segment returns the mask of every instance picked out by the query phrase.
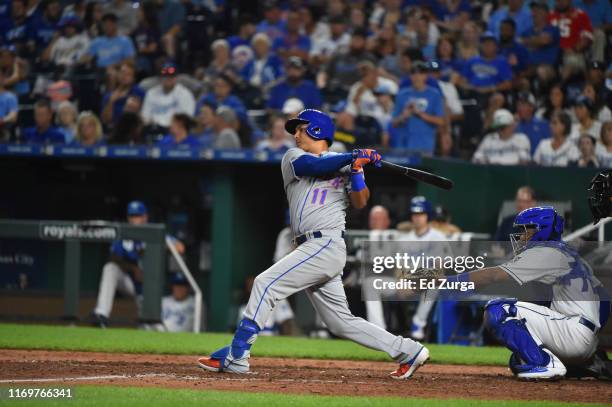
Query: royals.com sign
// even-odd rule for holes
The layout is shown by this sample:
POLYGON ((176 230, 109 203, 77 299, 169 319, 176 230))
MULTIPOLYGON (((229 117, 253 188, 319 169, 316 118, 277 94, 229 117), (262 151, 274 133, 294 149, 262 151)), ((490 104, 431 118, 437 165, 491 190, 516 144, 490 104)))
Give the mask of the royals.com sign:
POLYGON ((104 223, 75 223, 41 222, 39 231, 41 239, 50 240, 79 240, 102 241, 109 241, 119 238, 119 227, 104 223))

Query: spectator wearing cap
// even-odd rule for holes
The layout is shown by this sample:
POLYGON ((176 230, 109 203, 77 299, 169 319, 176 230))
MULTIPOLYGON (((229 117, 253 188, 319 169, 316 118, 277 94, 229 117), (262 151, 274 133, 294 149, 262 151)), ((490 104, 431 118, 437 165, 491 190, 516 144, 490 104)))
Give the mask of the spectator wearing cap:
POLYGON ((351 87, 349 93, 345 110, 354 119, 358 116, 370 116, 377 120, 381 128, 387 128, 391 119, 392 106, 384 106, 375 93, 388 93, 392 95, 396 95, 398 91, 398 86, 394 81, 380 76, 376 66, 370 61, 363 61, 359 66, 362 78, 351 87))
POLYGON ((559 43, 560 37, 559 28, 550 24, 548 20, 548 6, 545 0, 531 1, 530 6, 533 22, 533 27, 525 32, 521 37, 521 41, 527 48, 529 52, 527 61, 528 65, 536 67, 542 65, 554 70, 559 60, 559 43))
POLYGON ((177 82, 177 67, 172 63, 165 63, 160 72, 161 84, 155 86, 146 92, 141 112, 143 120, 148 124, 160 126, 166 128, 170 126, 172 116, 176 113, 184 113, 190 115, 194 113, 195 105, 195 101, 191 91, 181 84, 177 82))
POLYGON ((286 25, 282 18, 282 12, 276 0, 266 0, 263 7, 264 9, 264 19, 257 26, 256 31, 258 32, 265 33, 272 42, 284 35, 286 30, 286 25))
POLYGON ((106 68, 119 65, 128 60, 132 60, 135 56, 135 50, 132 42, 130 38, 124 35, 118 34, 117 19, 116 15, 111 13, 103 15, 103 27, 104 35, 96 38, 91 42, 88 50, 82 58, 86 61, 90 61, 95 58, 97 68, 106 68))
POLYGON ((16 52, 22 55, 26 52, 26 46, 29 39, 28 33, 27 16, 27 0, 12 0, 10 10, 10 18, 0 20, 0 39, 2 44, 11 45, 15 48, 16 52))
POLYGON ((300 99, 294 98, 289 98, 284 103, 281 111, 285 119, 288 120, 297 117, 300 112, 306 108, 303 103, 300 99))
MULTIPOLYGON (((409 87, 413 84, 411 80, 413 61, 423 61, 423 54, 420 49, 412 47, 405 49, 402 53, 400 60, 402 75, 399 79, 399 88, 402 89, 409 87)), ((427 85, 435 88, 438 86, 437 81, 428 75, 426 81, 427 85)))
POLYGON ((271 153, 279 153, 287 151, 290 148, 295 147, 295 143, 289 138, 284 126, 286 119, 282 116, 272 115, 270 121, 270 130, 266 138, 260 141, 255 148, 258 151, 265 151, 271 153))
POLYGON ((330 35, 313 40, 311 49, 309 55, 309 63, 315 67, 318 67, 329 62, 333 55, 340 54, 347 52, 351 40, 351 36, 347 31, 347 24, 345 16, 334 16, 329 19, 329 27, 330 35))
POLYGON ((322 98, 319 90, 312 81, 305 79, 306 67, 302 59, 296 56, 288 57, 286 72, 286 79, 282 81, 270 90, 270 96, 267 103, 267 108, 274 110, 281 110, 286 100, 290 98, 299 98, 304 104, 305 108, 310 109, 319 109, 322 104, 322 98))
POLYGON ((526 71, 528 64, 528 50, 521 44, 516 41, 516 23, 511 19, 506 19, 501 22, 499 40, 499 55, 505 57, 509 63, 515 75, 519 75, 526 71))
POLYGON ((517 132, 525 134, 529 138, 531 147, 531 153, 533 153, 541 140, 551 137, 551 129, 547 121, 534 117, 535 108, 536 101, 534 95, 524 92, 518 95, 517 106, 517 112, 518 122, 516 128, 517 132))
POLYGON ((481 142, 473 156, 472 160, 474 163, 487 164, 512 165, 527 164, 531 159, 531 152, 530 143, 528 138, 525 134, 515 132, 516 123, 511 112, 505 109, 500 109, 495 112, 492 125, 493 132, 486 135, 481 142))
POLYGON ((30 19, 28 25, 29 47, 31 52, 38 56, 40 54, 44 51, 54 38, 59 30, 59 23, 61 16, 62 7, 59 0, 50 0, 42 4, 44 9, 41 18, 40 18, 34 20, 30 19))
POLYGON ((17 121, 18 113, 18 101, 16 95, 5 88, 4 83, 4 76, 2 72, 0 72, 0 141, 8 141, 10 137, 10 132, 17 121))
POLYGON ((203 103, 199 108, 196 119, 193 132, 194 136, 198 138, 199 143, 202 148, 212 148, 214 140, 214 132, 213 128, 215 119, 215 113, 217 106, 210 103, 203 103))
POLYGON ((89 50, 90 41, 87 35, 80 31, 81 26, 81 22, 75 15, 61 18, 58 25, 61 34, 55 38, 49 45, 43 53, 41 57, 43 61, 49 61, 57 67, 69 69, 77 65, 82 56, 89 50))
POLYGON ((327 89, 328 92, 338 92, 342 93, 344 98, 352 85, 360 79, 360 74, 358 68, 358 64, 364 60, 374 60, 374 56, 367 51, 366 46, 367 31, 363 28, 356 28, 352 33, 348 51, 345 53, 335 54, 330 61, 320 73, 317 78, 317 84, 320 89, 327 89))
POLYGON ((271 51, 271 46, 270 41, 265 33, 258 33, 253 36, 251 43, 254 53, 254 58, 247 63, 240 73, 243 79, 252 85, 263 89, 267 91, 270 87, 277 83, 284 74, 283 64, 281 59, 271 51))
POLYGON ((138 24, 138 20, 137 9, 134 7, 132 2, 127 0, 111 0, 103 5, 103 13, 114 13, 117 17, 118 34, 130 36, 136 28, 138 24))
POLYGON ((592 100, 582 94, 574 101, 574 112, 577 122, 573 124, 570 136, 570 139, 577 143, 580 136, 584 134, 587 134, 591 136, 597 141, 599 140, 602 124, 595 117, 596 113, 595 106, 592 100))
POLYGON ((116 76, 117 82, 115 89, 107 91, 102 98, 102 110, 101 117, 103 122, 107 125, 111 126, 116 122, 123 111, 127 100, 131 96, 136 97, 142 102, 145 96, 144 90, 135 83, 136 75, 136 66, 132 61, 128 61, 121 64, 116 76))
POLYGON ((548 17, 549 23, 559 28, 560 34, 560 47, 563 53, 562 77, 566 79, 575 73, 584 71, 586 67, 586 62, 583 53, 591 45, 593 37, 593 31, 591 21, 589 17, 583 10, 572 7, 572 0, 555 0, 555 9, 550 12, 548 17))
POLYGON ((569 139, 569 135, 571 130, 571 120, 568 114, 562 112, 558 112, 553 115, 550 122, 552 137, 541 140, 536 148, 533 159, 535 163, 545 166, 559 166, 564 167, 568 166, 570 162, 578 160, 580 153, 574 142, 569 139))
POLYGON ((519 36, 524 35, 528 30, 532 28, 533 24, 531 13, 529 11, 524 5, 524 0, 508 0, 507 6, 503 6, 496 11, 490 16, 488 24, 488 31, 492 32, 496 39, 500 38, 501 24, 502 20, 511 19, 516 23, 516 31, 519 36))
POLYGON ((212 92, 204 95, 198 100, 195 110, 197 112, 202 104, 207 103, 214 105, 218 107, 222 106, 226 106, 230 108, 235 112, 242 123, 248 123, 247 111, 241 99, 231 93, 233 92, 234 82, 231 77, 224 74, 220 74, 214 79, 213 84, 212 92))
POLYGON ((588 168, 596 168, 600 167, 600 165, 596 155, 596 148, 597 142, 596 138, 587 133, 583 133, 578 139, 578 148, 580 153, 580 157, 575 161, 571 162, 569 165, 573 167, 588 168))
POLYGON ((87 111, 80 113, 79 115, 77 123, 77 129, 73 145, 92 147, 100 145, 103 143, 103 135, 102 126, 99 119, 93 112, 87 111))
POLYGON ((216 111, 213 127, 214 135, 213 147, 217 149, 237 149, 241 147, 241 143, 237 131, 239 124, 237 115, 229 106, 219 106, 216 111))
POLYGON ((184 113, 175 113, 172 117, 171 123, 169 129, 169 134, 165 136, 156 144, 161 147, 168 148, 183 147, 196 148, 200 146, 198 139, 194 136, 190 134, 190 132, 193 126, 193 121, 190 116, 184 113))
POLYGON ((436 130, 444 124, 444 104, 442 95, 438 89, 428 86, 426 82, 428 73, 428 69, 425 63, 418 61, 413 64, 411 74, 412 86, 399 90, 392 115, 392 122, 390 128, 390 147, 400 148, 433 154, 435 148, 436 130))
POLYGON ((497 42, 492 33, 488 32, 482 35, 481 40, 481 55, 472 58, 465 63, 462 72, 463 79, 460 85, 466 90, 472 90, 480 94, 488 94, 499 91, 506 91, 511 89, 512 71, 510 66, 504 58, 498 55, 497 48, 497 42))
POLYGON ((304 60, 307 59, 311 46, 311 42, 309 37, 301 34, 301 27, 302 25, 299 12, 296 10, 290 10, 287 14, 285 33, 281 36, 276 38, 272 43, 272 48, 275 53, 285 60, 289 57, 294 56, 298 57, 304 60))
POLYGON ((190 293, 190 286, 188 281, 182 273, 177 272, 172 274, 171 281, 171 295, 162 297, 161 310, 161 318, 164 326, 168 332, 193 332, 194 319, 195 299, 190 293))
POLYGON ((53 125, 53 111, 50 99, 44 98, 37 101, 34 106, 34 116, 35 126, 23 130, 22 137, 23 141, 30 143, 34 143, 39 144, 44 143, 61 144, 65 143, 65 139, 64 134, 53 125))

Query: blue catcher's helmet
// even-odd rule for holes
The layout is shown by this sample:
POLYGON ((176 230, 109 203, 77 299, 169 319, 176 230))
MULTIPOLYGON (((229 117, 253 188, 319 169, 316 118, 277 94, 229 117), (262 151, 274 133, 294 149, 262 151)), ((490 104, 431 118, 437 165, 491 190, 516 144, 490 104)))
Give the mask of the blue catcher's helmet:
POLYGON ((297 117, 289 120, 285 124, 285 130, 294 136, 296 129, 299 125, 307 124, 306 133, 312 138, 318 140, 326 140, 329 146, 333 143, 334 135, 334 124, 330 116, 323 112, 313 109, 305 109, 299 113, 297 117))
POLYGON ((528 242, 521 242, 521 236, 527 229, 534 228, 536 231, 529 241, 560 241, 564 228, 564 220, 562 216, 558 214, 552 206, 545 206, 543 207, 533 207, 524 210, 517 215, 514 221, 514 227, 522 227, 524 230, 520 233, 514 233, 510 235, 511 241, 515 250, 522 248, 528 242))
POLYGON ((410 204, 410 213, 413 214, 419 213, 423 213, 427 214, 429 220, 431 220, 433 213, 433 208, 431 203, 423 196, 416 196, 411 199, 410 204))

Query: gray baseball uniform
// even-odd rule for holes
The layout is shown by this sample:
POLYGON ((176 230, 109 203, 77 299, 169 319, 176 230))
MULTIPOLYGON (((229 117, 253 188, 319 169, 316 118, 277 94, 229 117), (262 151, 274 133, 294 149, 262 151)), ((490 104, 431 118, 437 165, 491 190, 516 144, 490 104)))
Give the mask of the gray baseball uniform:
POLYGON ((321 232, 322 238, 311 238, 284 257, 256 278, 244 316, 256 322, 260 327, 264 326, 270 313, 278 301, 304 289, 317 312, 332 333, 371 348, 385 352, 397 360, 416 355, 423 346, 409 339, 394 335, 375 325, 352 315, 349 309, 341 278, 346 259, 346 247, 342 235, 345 225, 346 209, 349 203, 350 183, 350 167, 345 167, 336 173, 326 177, 296 177, 292 162, 306 152, 297 148, 292 148, 284 155, 281 166, 284 183, 289 205, 292 231, 297 236, 316 231, 321 232))

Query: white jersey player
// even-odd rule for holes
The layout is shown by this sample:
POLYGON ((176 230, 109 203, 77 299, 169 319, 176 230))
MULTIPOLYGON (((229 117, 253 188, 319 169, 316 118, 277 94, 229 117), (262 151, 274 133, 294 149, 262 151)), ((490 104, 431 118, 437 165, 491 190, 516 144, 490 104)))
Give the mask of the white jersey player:
MULTIPOLYGON (((447 237, 441 232, 431 227, 430 222, 433 215, 433 208, 430 202, 422 196, 417 196, 412 199, 410 204, 411 220, 413 226, 412 230, 401 237, 401 241, 422 242, 417 245, 407 245, 407 249, 412 248, 415 252, 410 254, 417 256, 424 252, 430 255, 439 255, 444 256, 444 253, 438 253, 442 246, 433 242, 440 242, 447 241, 447 237)), ((436 292, 424 292, 421 296, 418 306, 413 317, 410 332, 411 337, 417 340, 422 340, 425 336, 425 330, 430 312, 435 304, 437 297, 436 292)))
POLYGON ((365 346, 385 352, 399 363, 398 369, 391 373, 391 378, 402 379, 410 377, 416 369, 427 361, 430 353, 424 346, 410 339, 394 335, 363 319, 353 316, 349 309, 341 278, 346 259, 346 246, 343 238, 346 212, 349 203, 358 208, 365 207, 369 198, 369 191, 365 184, 363 165, 380 163, 381 156, 373 150, 356 150, 352 153, 331 153, 327 151, 333 141, 334 127, 331 117, 319 111, 308 109, 286 123, 286 130, 295 136, 297 148, 289 149, 282 160, 281 169, 290 212, 291 228, 297 248, 261 274, 257 276, 244 314, 230 345, 198 360, 199 367, 215 372, 226 371, 236 373, 245 373, 249 371, 250 349, 278 301, 304 289, 315 309, 329 330, 338 336, 350 339, 365 346))
POLYGON ((531 281, 536 281, 549 285, 552 290, 552 301, 550 307, 543 306, 510 298, 500 298, 488 302, 485 308, 485 324, 498 340, 513 352, 509 362, 511 370, 520 379, 550 379, 565 376, 568 366, 583 366, 589 364, 598 344, 597 334, 607 321, 610 311, 609 296, 602 285, 593 275, 589 267, 574 250, 560 240, 563 230, 563 218, 551 207, 532 207, 517 214, 514 225, 521 228, 524 232, 512 237, 513 245, 520 246, 513 260, 498 266, 461 274, 448 278, 448 282, 473 282, 476 287, 494 282, 513 280, 522 285, 531 281))
POLYGON ((193 331, 194 321, 195 299, 189 292, 189 284, 185 277, 182 273, 174 273, 172 277, 172 294, 162 298, 162 322, 168 332, 189 332, 193 331))

